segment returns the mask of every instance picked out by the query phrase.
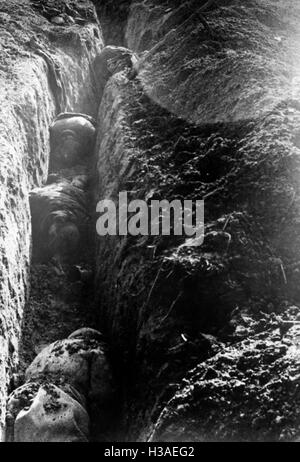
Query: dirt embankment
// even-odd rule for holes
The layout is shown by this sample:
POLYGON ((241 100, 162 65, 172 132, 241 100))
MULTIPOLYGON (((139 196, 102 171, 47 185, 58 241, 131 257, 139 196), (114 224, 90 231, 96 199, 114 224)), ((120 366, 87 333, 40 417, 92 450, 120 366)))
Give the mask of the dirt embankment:
POLYGON ((0 295, 1 312, 0 317, 0 429, 1 439, 4 422, 7 387, 13 375, 17 371, 19 342, 22 328, 23 312, 29 284, 28 275, 29 271, 31 230, 29 208, 29 191, 34 186, 39 186, 46 180, 49 158, 49 126, 56 113, 66 110, 83 111, 95 114, 97 107, 94 84, 90 76, 90 63, 103 44, 98 22, 92 4, 87 2, 47 2, 10 0, 0 2, 0 35, 1 51, 0 74, 1 98, 0 111, 0 173, 1 179, 0 210, 1 214, 0 245, 1 252, 0 261, 1 286, 0 295), (58 24, 56 18, 63 15, 63 23, 58 24))
MULTIPOLYGON (((297 402, 299 398, 298 349, 300 244, 299 239, 299 58, 300 36, 298 28, 300 9, 293 1, 251 1, 223 0, 214 3, 203 13, 197 10, 204 2, 158 2, 148 0, 142 4, 121 1, 119 8, 124 6, 121 24, 116 29, 112 1, 96 2, 107 43, 127 45, 140 54, 137 78, 125 71, 113 76, 106 86, 98 116, 97 166, 99 177, 96 199, 111 198, 117 202, 119 191, 128 191, 128 199, 205 199, 206 238, 202 247, 192 247, 184 238, 160 236, 98 238, 97 243, 96 268, 96 296, 98 321, 110 341, 113 365, 123 394, 123 439, 178 440, 182 434, 190 440, 299 440, 297 402)), ((65 110, 95 114, 99 97, 90 65, 103 40, 93 8, 86 2, 21 2, 0 2, 2 47, 0 77, 2 89, 0 135, 0 172, 3 184, 1 195, 1 303, 0 422, 3 423, 6 390, 18 361, 18 340, 22 330, 23 310, 27 291, 31 235, 28 199, 30 187, 43 184, 47 173, 49 150, 48 126, 56 113, 65 110)), ((41 288, 36 268, 33 274, 33 298, 25 330, 41 322, 42 307, 47 304, 50 329, 46 341, 54 340, 58 326, 62 338, 66 333, 50 304, 57 303, 46 281, 47 269, 43 268, 41 288), (40 288, 46 300, 39 300, 40 288)), ((67 320, 71 330, 82 324, 81 303, 72 308, 69 297, 66 305, 61 297, 61 320, 67 320)), ((29 361, 37 348, 27 336, 29 361)))
POLYGON ((110 335, 124 390, 126 424, 130 426, 129 439, 147 439, 156 427, 153 438, 171 439, 193 424, 191 439, 244 439, 296 439, 297 414, 289 404, 289 387, 294 387, 293 400, 298 399, 297 361, 290 357, 290 348, 297 349, 297 336, 285 339, 285 333, 297 320, 299 300, 299 131, 300 109, 298 101, 299 85, 299 7, 294 2, 224 1, 214 4, 202 17, 194 13, 199 6, 197 2, 185 2, 192 14, 182 16, 182 8, 167 3, 144 2, 145 7, 133 3, 129 16, 126 37, 133 51, 148 50, 141 57, 138 77, 133 81, 120 74, 111 79, 106 88, 99 114, 99 198, 117 198, 119 191, 128 191, 128 198, 183 199, 205 199, 206 238, 203 245, 197 248, 184 245, 183 239, 164 237, 101 238, 98 243, 98 287, 99 315, 110 335), (253 379, 259 367, 266 388, 257 400, 248 399, 252 391, 264 386, 253 379), (247 374, 235 365, 243 356, 256 359, 247 374), (287 373, 279 385, 284 392, 273 407, 275 388, 271 385, 279 380, 285 367, 287 373), (170 401, 156 426, 157 419, 166 402, 176 393, 180 393, 170 401), (202 373, 206 367, 213 369, 212 376, 206 380, 202 373), (232 380, 241 381, 235 398, 232 380), (216 398, 204 403, 201 391, 216 398), (233 355, 232 367, 220 365, 233 355), (208 421, 214 422, 202 435, 196 429, 205 429, 208 421), (256 413, 262 419, 253 424, 256 413), (233 421, 235 429, 230 433, 228 429, 233 421), (194 388, 200 391, 200 398, 193 393, 194 388), (259 335, 251 326, 259 325, 259 335), (222 381, 217 376, 225 370, 222 381), (169 426, 164 434, 159 429, 169 426), (233 412, 227 415, 228 406, 233 412))

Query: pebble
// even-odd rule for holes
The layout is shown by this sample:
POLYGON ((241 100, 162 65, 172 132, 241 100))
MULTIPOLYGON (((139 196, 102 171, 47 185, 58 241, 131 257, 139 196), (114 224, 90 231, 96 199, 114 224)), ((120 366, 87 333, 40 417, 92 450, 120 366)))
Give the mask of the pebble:
POLYGON ((65 21, 63 17, 61 16, 56 16, 51 18, 51 23, 58 25, 62 25, 65 24, 65 21))

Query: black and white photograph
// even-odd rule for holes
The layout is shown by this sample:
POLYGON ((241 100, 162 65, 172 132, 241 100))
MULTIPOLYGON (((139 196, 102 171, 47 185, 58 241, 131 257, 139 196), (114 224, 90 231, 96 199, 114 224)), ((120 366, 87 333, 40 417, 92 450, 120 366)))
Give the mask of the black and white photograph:
POLYGON ((300 0, 0 0, 0 443, 80 443, 97 444, 99 457, 197 457, 204 443, 300 443, 300 0))

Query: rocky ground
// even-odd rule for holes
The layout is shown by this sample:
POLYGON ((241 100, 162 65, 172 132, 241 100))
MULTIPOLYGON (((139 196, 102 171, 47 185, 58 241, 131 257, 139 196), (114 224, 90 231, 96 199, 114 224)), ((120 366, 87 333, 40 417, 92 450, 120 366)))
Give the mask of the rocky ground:
MULTIPOLYGON (((297 351, 297 334, 289 351, 278 332, 281 321, 299 302, 299 239, 298 226, 299 204, 299 155, 297 143, 299 119, 298 92, 299 59, 298 6, 292 3, 216 1, 203 16, 195 15, 199 2, 187 2, 183 5, 150 1, 131 5, 125 32, 126 42, 140 56, 138 76, 133 82, 118 74, 106 87, 99 114, 100 137, 99 146, 100 196, 117 198, 118 191, 127 190, 130 197, 164 199, 205 199, 206 239, 201 247, 191 247, 178 238, 144 238, 108 239, 99 244, 98 270, 100 315, 106 322, 117 360, 123 359, 126 411, 126 424, 131 426, 130 438, 177 439, 181 433, 190 440, 297 439, 297 414, 292 415, 298 387, 288 369, 296 367, 297 361, 290 351, 297 351), (247 374, 237 368, 244 357, 258 364, 247 374), (223 376, 209 381, 200 378, 207 368, 223 376), (285 367, 287 372, 278 388, 268 393, 269 382, 280 380, 285 367), (257 335, 243 319, 242 313, 260 327, 257 335), (101 134, 113 126, 110 139, 101 140, 101 134), (111 159, 118 178, 115 182, 107 176, 112 170, 111 159), (265 383, 256 382, 257 368, 264 377, 265 383), (232 356, 232 365, 223 369, 220 365, 232 356), (295 394, 290 402, 288 397, 290 386, 295 394), (262 387, 256 403, 247 396, 256 396, 262 387), (271 400, 282 390, 275 405, 271 400), (164 404, 172 399, 161 414, 164 404), (117 284, 118 292, 110 290, 117 284), (235 381, 239 389, 235 396, 235 381)), ((295 318, 287 325, 292 328, 295 318)))
MULTIPOLYGON (((205 241, 199 248, 181 237, 98 237, 90 264, 96 274, 94 286, 86 287, 52 266, 39 265, 32 267, 32 290, 23 321, 14 323, 22 326, 21 373, 46 343, 65 338, 73 330, 88 324, 103 330, 110 346, 110 360, 119 389, 118 426, 106 439, 166 441, 299 441, 299 333, 300 311, 299 181, 300 63, 299 7, 294 1, 224 0, 210 2, 207 11, 199 11, 206 1, 166 1, 147 0, 142 2, 94 0, 106 44, 126 46, 136 53, 138 60, 136 67, 112 74, 101 93, 97 75, 91 64, 94 53, 94 39, 101 48, 101 33, 91 5, 86 2, 47 1, 26 2, 23 10, 17 1, 1 5, 2 19, 8 26, 3 27, 3 76, 8 80, 12 76, 26 78, 18 67, 11 67, 15 50, 26 59, 36 54, 44 59, 49 76, 50 96, 45 103, 49 110, 42 114, 42 127, 48 127, 52 115, 62 109, 84 111, 94 116, 101 98, 97 124, 96 161, 92 168, 99 174, 91 203, 104 198, 118 199, 118 192, 126 190, 129 198, 154 199, 205 199, 205 241), (89 90, 82 95, 79 83, 87 78, 89 90), (7 38, 8 28, 17 29, 21 32, 7 38), (74 75, 75 85, 65 75, 74 75), (28 37, 21 48, 21 37, 28 37), (54 65, 52 56, 62 67, 54 65)), ((29 156, 30 184, 35 186, 41 182, 34 179, 33 157, 29 156)), ((44 159, 36 177, 45 180, 48 161, 44 159)), ((36 151, 48 150, 48 139, 44 132, 36 151)))

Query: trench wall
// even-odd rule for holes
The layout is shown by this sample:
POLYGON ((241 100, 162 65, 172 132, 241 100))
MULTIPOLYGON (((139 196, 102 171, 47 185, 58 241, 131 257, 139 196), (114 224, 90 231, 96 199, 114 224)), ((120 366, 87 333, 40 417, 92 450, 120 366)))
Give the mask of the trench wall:
POLYGON ((82 24, 70 24, 60 27, 53 24, 28 1, 16 1, 0 2, 1 17, 0 34, 2 50, 1 54, 0 79, 1 92, 0 99, 0 212, 1 216, 0 237, 0 371, 0 432, 2 440, 5 415, 5 404, 8 388, 18 365, 18 344, 21 333, 23 311, 29 288, 30 251, 31 245, 31 228, 28 193, 32 187, 42 185, 46 179, 49 159, 49 126, 56 114, 62 111, 86 112, 93 115, 97 112, 97 96, 95 92, 95 83, 91 75, 90 63, 103 45, 101 31, 92 4, 88 2, 79 2, 88 19, 82 24))

